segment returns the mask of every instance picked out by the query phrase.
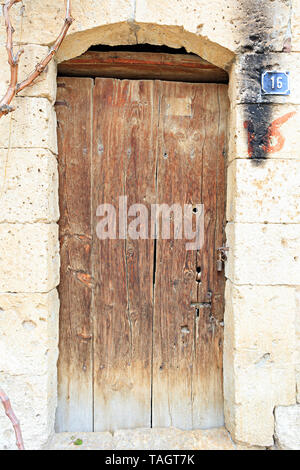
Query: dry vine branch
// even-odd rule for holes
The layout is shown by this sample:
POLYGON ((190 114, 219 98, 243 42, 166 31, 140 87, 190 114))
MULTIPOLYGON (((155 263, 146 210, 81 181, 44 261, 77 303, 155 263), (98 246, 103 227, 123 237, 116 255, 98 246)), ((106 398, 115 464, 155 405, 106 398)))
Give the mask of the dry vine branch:
POLYGON ((16 443, 19 450, 24 450, 24 447, 22 435, 19 421, 15 415, 11 406, 10 400, 3 390, 3 389, 0 388, 0 401, 1 399, 6 414, 12 423, 15 432, 16 438, 16 443))
POLYGON ((11 23, 9 12, 13 5, 22 1, 23 0, 7 0, 3 7, 3 11, 7 33, 7 41, 6 46, 11 73, 9 86, 6 93, 0 102, 0 118, 5 115, 13 111, 15 109, 9 105, 14 97, 25 88, 32 84, 35 79, 43 72, 58 50, 62 43, 70 27, 74 20, 71 15, 71 11, 70 0, 67 0, 66 9, 65 21, 60 33, 56 41, 45 58, 37 64, 34 71, 24 80, 20 83, 18 83, 18 69, 20 56, 24 51, 23 49, 19 50, 17 54, 14 55, 13 48, 13 37, 14 29, 11 23))

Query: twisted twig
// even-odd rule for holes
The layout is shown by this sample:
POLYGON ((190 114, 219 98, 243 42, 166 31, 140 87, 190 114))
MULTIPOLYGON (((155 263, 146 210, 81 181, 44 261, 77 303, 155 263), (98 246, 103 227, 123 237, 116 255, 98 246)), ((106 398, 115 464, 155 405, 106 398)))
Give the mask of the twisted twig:
POLYGON ((3 389, 0 388, 0 399, 3 405, 6 414, 12 423, 15 432, 16 438, 16 443, 19 450, 24 450, 24 447, 22 435, 19 421, 15 415, 11 406, 10 400, 3 390, 3 389))
POLYGON ((70 0, 67 0, 65 21, 61 31, 56 41, 50 51, 42 61, 37 64, 34 71, 24 80, 20 83, 18 83, 18 69, 20 56, 24 51, 22 48, 15 56, 13 50, 13 37, 14 29, 11 23, 9 14, 10 10, 14 4, 18 3, 23 0, 7 0, 3 7, 3 13, 5 20, 7 35, 7 41, 6 46, 11 73, 10 83, 6 93, 0 102, 0 118, 14 110, 10 105, 11 101, 13 100, 14 96, 33 83, 34 80, 43 72, 58 50, 64 39, 73 21, 74 21, 71 15, 71 11, 70 0))

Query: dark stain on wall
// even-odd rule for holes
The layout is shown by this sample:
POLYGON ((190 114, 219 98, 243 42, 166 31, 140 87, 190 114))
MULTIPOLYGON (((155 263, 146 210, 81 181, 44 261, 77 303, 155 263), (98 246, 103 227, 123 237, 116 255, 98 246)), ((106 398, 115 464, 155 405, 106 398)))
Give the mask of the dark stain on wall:
POLYGON ((259 0, 249 0, 242 3, 244 9, 245 19, 244 41, 241 45, 240 51, 242 55, 242 83, 240 93, 244 108, 244 126, 248 134, 248 155, 255 164, 262 164, 267 157, 269 144, 269 131, 272 120, 272 106, 269 104, 263 104, 262 102, 260 81, 262 72, 268 69, 270 61, 269 55, 271 47, 269 33, 273 28, 272 9, 269 9, 269 0, 263 2, 259 0))
POLYGON ((247 56, 244 57, 244 73, 246 76, 244 82, 244 86, 246 86, 245 94, 244 117, 244 126, 248 133, 248 155, 254 162, 259 163, 267 158, 267 156, 269 145, 269 131, 272 120, 272 107, 270 104, 256 103, 254 102, 260 98, 260 82, 262 72, 268 69, 268 54, 251 54, 251 57, 247 56), (248 103, 247 96, 249 100, 248 103))
POLYGON ((272 115, 271 106, 262 104, 247 104, 244 112, 245 116, 244 126, 248 133, 248 155, 254 162, 259 163, 267 158, 267 156, 269 145, 269 131, 272 115))

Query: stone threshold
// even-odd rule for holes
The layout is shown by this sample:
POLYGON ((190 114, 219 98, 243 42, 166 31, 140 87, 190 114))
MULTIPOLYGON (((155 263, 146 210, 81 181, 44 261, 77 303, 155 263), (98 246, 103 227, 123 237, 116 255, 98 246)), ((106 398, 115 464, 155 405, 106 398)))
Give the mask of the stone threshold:
POLYGON ((56 433, 50 440, 43 450, 257 450, 261 448, 237 444, 233 442, 227 430, 223 427, 203 430, 184 431, 174 428, 146 428, 119 430, 113 433, 107 432, 78 432, 56 433))

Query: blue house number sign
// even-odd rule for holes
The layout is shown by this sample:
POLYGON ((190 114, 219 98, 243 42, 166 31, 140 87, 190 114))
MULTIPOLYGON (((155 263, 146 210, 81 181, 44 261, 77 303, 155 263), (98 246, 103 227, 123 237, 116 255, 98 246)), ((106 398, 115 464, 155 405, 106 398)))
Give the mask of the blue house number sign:
POLYGON ((261 78, 261 84, 263 93, 266 94, 289 95, 290 93, 289 72, 263 72, 261 78))

